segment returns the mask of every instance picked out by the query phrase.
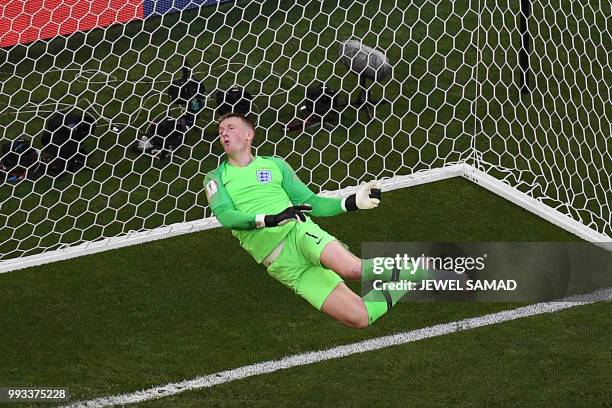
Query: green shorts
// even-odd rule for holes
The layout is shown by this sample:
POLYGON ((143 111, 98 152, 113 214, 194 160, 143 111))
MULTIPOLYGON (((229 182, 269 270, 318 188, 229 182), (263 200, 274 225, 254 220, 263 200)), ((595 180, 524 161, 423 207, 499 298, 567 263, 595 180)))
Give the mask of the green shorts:
POLYGON ((280 255, 267 269, 268 274, 293 290, 320 311, 324 302, 339 283, 343 281, 341 277, 331 270, 324 268, 320 262, 320 256, 325 246, 336 239, 317 225, 310 218, 305 222, 297 223, 284 240, 284 246, 280 255))

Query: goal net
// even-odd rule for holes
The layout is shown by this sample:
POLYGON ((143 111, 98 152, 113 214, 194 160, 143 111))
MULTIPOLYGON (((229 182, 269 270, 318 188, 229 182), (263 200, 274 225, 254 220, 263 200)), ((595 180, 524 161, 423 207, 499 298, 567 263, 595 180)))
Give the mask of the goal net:
POLYGON ((581 2, 533 1, 527 21, 531 42, 529 57, 530 83, 526 93, 521 94, 516 82, 521 73, 519 60, 521 39, 517 16, 521 13, 520 3, 529 3, 524 0, 505 2, 481 1, 477 91, 474 166, 555 210, 601 234, 592 234, 590 240, 609 241, 612 234, 612 184, 611 128, 612 106, 610 100, 612 81, 610 74, 610 44, 612 38, 606 22, 611 11, 610 3, 591 1, 581 2))
POLYGON ((611 4, 604 2, 531 2, 525 10, 525 0, 464 2, 346 1, 183 1, 47 0, 36 3, 15 0, 0 8, 0 272, 215 226, 202 187, 204 173, 219 165, 223 151, 217 140, 215 120, 223 110, 243 110, 257 122, 256 154, 283 156, 313 190, 341 193, 365 179, 384 179, 388 189, 459 176, 468 178, 592 242, 612 240, 611 177, 610 31, 606 28, 611 4), (385 59, 385 64, 371 68, 372 54, 385 59), (365 55, 366 70, 353 64, 365 55))

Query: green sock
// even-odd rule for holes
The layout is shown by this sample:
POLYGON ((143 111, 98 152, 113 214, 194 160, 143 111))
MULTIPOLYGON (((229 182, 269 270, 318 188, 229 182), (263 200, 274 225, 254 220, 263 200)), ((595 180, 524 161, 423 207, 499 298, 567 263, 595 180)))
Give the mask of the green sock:
POLYGON ((386 313, 389 309, 388 305, 383 301, 370 301, 366 300, 367 296, 377 291, 372 291, 363 298, 366 309, 368 316, 368 325, 372 325, 377 319, 386 313))
MULTIPOLYGON (((411 269, 386 268, 381 265, 375 265, 372 258, 367 260, 362 260, 362 281, 369 281, 380 280, 384 282, 397 281, 406 281, 417 282, 429 278, 429 272, 421 268, 417 268, 413 274, 411 269), (378 274, 374 272, 375 266, 377 269, 378 274)), ((409 290, 377 290, 373 289, 364 296, 362 298, 368 314, 368 321, 370 325, 394 306, 409 290)))
POLYGON ((362 298, 368 314, 368 323, 370 325, 394 306, 409 290, 371 290, 362 298))

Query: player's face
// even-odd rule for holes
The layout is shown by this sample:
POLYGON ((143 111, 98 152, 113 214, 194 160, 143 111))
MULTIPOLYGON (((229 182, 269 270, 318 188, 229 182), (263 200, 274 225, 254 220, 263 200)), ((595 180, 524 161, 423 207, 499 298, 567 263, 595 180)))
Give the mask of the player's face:
POLYGON ((246 149, 250 149, 252 140, 252 130, 239 117, 233 117, 223 120, 219 125, 219 131, 220 141, 226 153, 229 154, 241 153, 246 149))

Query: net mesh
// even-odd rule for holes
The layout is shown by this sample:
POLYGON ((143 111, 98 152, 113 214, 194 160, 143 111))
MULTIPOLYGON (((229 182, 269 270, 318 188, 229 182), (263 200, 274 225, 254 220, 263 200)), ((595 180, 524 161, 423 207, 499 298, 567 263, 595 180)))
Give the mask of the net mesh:
POLYGON ((478 165, 487 172, 576 220, 601 233, 612 236, 612 184, 611 128, 612 106, 610 100, 612 80, 610 74, 610 46, 612 40, 607 24, 611 3, 593 2, 533 2, 528 28, 532 38, 530 57, 530 92, 522 95, 519 88, 518 53, 521 41, 516 22, 520 15, 520 2, 488 2, 483 3, 479 35, 481 59, 478 71, 478 86, 476 144, 475 160, 478 165))
MULTIPOLYGON (((104 2, 93 27, 78 24, 67 31, 38 27, 31 11, 5 8, 0 36, 0 114, 1 144, 12 149, 21 137, 35 149, 37 160, 19 174, 17 165, 4 162, 0 190, 0 261, 211 216, 202 187, 203 175, 221 162, 223 150, 216 140, 217 97, 236 86, 249 94, 249 115, 257 122, 256 154, 283 156, 314 191, 340 189, 368 179, 405 175, 462 162, 473 164, 514 187, 602 233, 612 235, 610 203, 610 87, 610 34, 606 27, 611 5, 598 2, 533 2, 529 25, 532 37, 530 94, 521 95, 518 84, 520 1, 493 2, 313 1, 249 1, 218 3, 104 2), (58 113, 83 112, 95 120, 95 131, 82 137, 69 159, 82 158, 58 171, 52 164, 54 142, 45 141, 45 129, 58 113), (384 54, 391 67, 385 77, 360 75, 341 59, 342 44, 352 39, 384 54), (304 115, 305 100, 321 84, 335 92, 331 108, 319 115, 304 115), (181 136, 176 145, 142 152, 135 147, 150 144, 165 118, 181 136), (182 77, 197 84, 195 94, 182 103, 170 97, 169 88, 182 77), (189 77, 184 77, 185 62, 189 63, 189 77), (113 18, 101 19, 110 10, 113 18)), ((67 1, 43 2, 40 10, 56 15, 67 1)), ((78 17, 79 1, 63 21, 91 19, 91 10, 78 17)), ((325 106, 321 97, 312 106, 325 106)))

